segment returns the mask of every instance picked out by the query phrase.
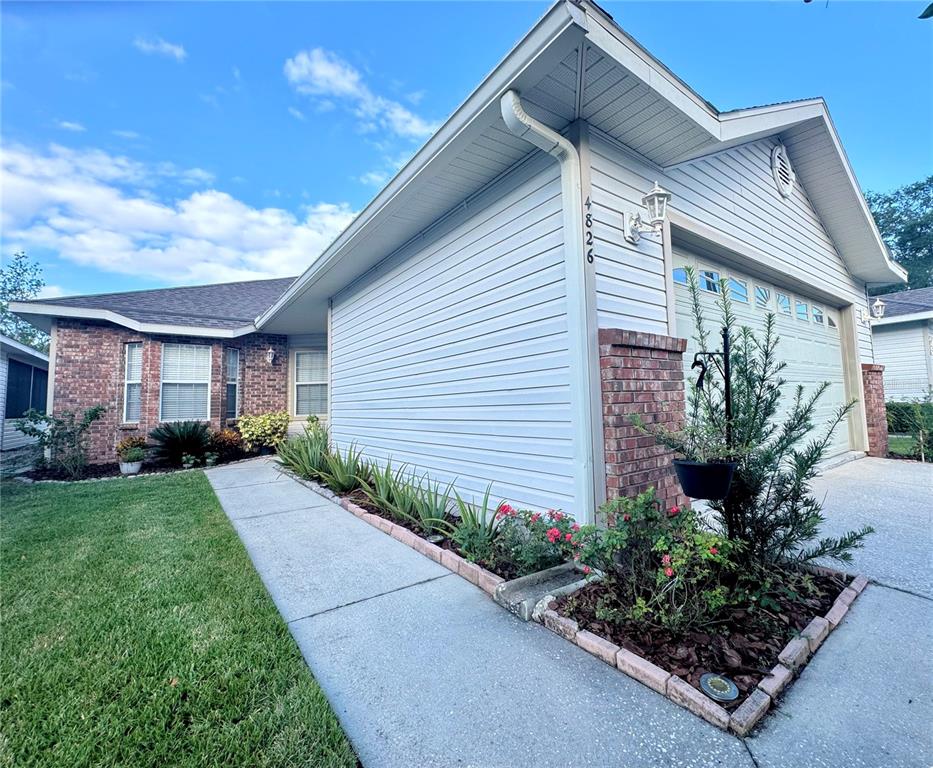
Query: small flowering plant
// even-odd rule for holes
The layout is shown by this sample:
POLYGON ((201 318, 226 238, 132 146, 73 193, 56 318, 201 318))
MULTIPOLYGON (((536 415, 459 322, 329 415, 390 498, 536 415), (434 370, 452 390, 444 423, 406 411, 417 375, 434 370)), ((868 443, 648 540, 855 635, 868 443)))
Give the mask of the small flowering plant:
POLYGON ((527 575, 575 559, 579 552, 579 533, 581 529, 571 516, 557 509, 544 512, 517 509, 504 502, 499 507, 496 514, 499 524, 499 536, 498 545, 503 558, 515 565, 519 575, 527 575))
POLYGON ((607 620, 628 620, 682 632, 708 623, 728 603, 728 590, 722 583, 721 576, 732 568, 730 557, 736 545, 724 537, 702 528, 693 510, 676 506, 663 508, 652 489, 635 497, 610 500, 601 510, 607 520, 607 527, 587 526, 578 533, 578 554, 581 562, 604 572, 614 595, 603 608, 603 618, 607 620))

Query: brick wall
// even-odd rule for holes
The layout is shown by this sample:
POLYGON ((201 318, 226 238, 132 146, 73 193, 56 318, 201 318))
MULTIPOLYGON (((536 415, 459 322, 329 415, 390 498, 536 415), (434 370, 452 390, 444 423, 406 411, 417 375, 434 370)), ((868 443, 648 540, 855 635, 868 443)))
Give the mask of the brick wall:
POLYGON ((56 326, 56 354, 53 408, 55 415, 65 411, 79 412, 96 404, 107 406, 105 416, 92 427, 89 445, 89 458, 92 463, 115 462, 115 444, 128 435, 145 435, 159 423, 160 380, 162 343, 173 342, 211 345, 210 426, 216 430, 225 424, 226 400, 226 373, 223 369, 225 346, 240 349, 240 414, 250 414, 287 409, 287 336, 253 334, 233 339, 143 334, 109 323, 61 319, 56 326), (123 424, 124 346, 132 342, 142 342, 141 421, 137 424, 123 424), (277 354, 271 366, 267 361, 266 353, 271 346, 277 354))
POLYGON ((868 455, 876 457, 886 457, 888 453, 888 432, 885 403, 883 379, 884 365, 862 363, 862 373, 868 436, 868 455))
POLYGON ((686 503, 672 466, 673 452, 657 444, 653 437, 643 435, 632 425, 629 417, 636 412, 648 424, 662 424, 674 431, 683 425, 685 409, 685 394, 682 356, 686 346, 686 340, 659 335, 612 329, 602 329, 598 332, 603 406, 607 488, 607 497, 635 495, 653 485, 666 506, 686 503))

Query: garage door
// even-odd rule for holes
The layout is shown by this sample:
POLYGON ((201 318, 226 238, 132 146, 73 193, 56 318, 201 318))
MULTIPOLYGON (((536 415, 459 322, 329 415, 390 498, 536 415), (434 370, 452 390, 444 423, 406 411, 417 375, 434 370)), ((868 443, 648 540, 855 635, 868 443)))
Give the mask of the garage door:
MULTIPOLYGON (((689 377, 689 366, 698 347, 694 339, 695 327, 684 265, 694 266, 700 283, 706 326, 710 334, 710 343, 719 338, 719 314, 716 304, 720 277, 729 280, 729 288, 738 322, 758 332, 763 331, 766 313, 774 313, 780 342, 777 351, 778 357, 788 363, 782 374, 786 381, 782 401, 785 409, 792 399, 797 385, 804 385, 805 395, 826 380, 831 385, 819 402, 814 424, 819 432, 846 400, 838 314, 836 310, 777 283, 760 279, 698 256, 674 249, 674 276, 677 317, 677 335, 688 339, 687 353, 684 358, 689 377)), ((848 420, 844 420, 836 429, 826 455, 833 456, 849 450, 848 420)))

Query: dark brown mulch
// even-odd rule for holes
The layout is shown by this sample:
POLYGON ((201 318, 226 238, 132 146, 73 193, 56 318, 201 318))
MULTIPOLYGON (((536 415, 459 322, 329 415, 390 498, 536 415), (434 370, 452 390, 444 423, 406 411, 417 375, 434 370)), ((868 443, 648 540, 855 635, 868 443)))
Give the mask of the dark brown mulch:
MULTIPOLYGON (((108 478, 121 476, 118 462, 102 464, 88 464, 79 479, 83 480, 108 478)), ((75 479, 58 468, 45 467, 45 468, 32 469, 18 476, 37 481, 45 480, 70 481, 75 479)), ((154 475, 177 471, 182 467, 153 462, 145 462, 137 475, 154 475)), ((217 465, 239 460, 247 456, 237 456, 225 461, 218 461, 217 465)))
POLYGON ((758 607, 732 609, 716 624, 698 631, 677 635, 661 628, 640 626, 626 620, 619 623, 602 620, 596 617, 598 601, 612 588, 605 583, 595 581, 573 595, 560 598, 551 604, 559 613, 576 620, 579 626, 647 659, 661 668, 686 680, 699 690, 699 677, 708 671, 723 674, 735 681, 741 696, 734 702, 723 704, 729 710, 737 707, 778 662, 778 656, 788 641, 798 634, 816 616, 824 616, 849 580, 831 576, 811 575, 814 588, 812 595, 796 600, 786 595, 772 594, 780 607, 769 611, 758 607))

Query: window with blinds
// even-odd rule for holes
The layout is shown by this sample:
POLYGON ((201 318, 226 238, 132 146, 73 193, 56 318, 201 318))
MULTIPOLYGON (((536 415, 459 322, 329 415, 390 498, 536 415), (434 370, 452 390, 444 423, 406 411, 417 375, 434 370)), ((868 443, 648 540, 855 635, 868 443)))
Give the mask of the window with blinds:
POLYGON ((164 343, 162 347, 161 390, 161 407, 160 420, 165 421, 196 420, 209 420, 210 397, 211 351, 210 346, 203 345, 164 343))
POLYGON ((226 395, 225 416, 228 420, 237 418, 239 409, 238 396, 239 367, 240 359, 240 350, 233 348, 226 348, 225 353, 225 369, 226 395))
POLYGON ((123 421, 127 423, 138 423, 140 419, 141 403, 142 355, 142 343, 134 342, 125 345, 125 368, 124 413, 123 421))
POLYGON ((295 391, 295 415, 302 416, 327 414, 327 385, 328 381, 327 362, 327 353, 323 350, 309 350, 295 352, 295 369, 294 373, 295 391))

